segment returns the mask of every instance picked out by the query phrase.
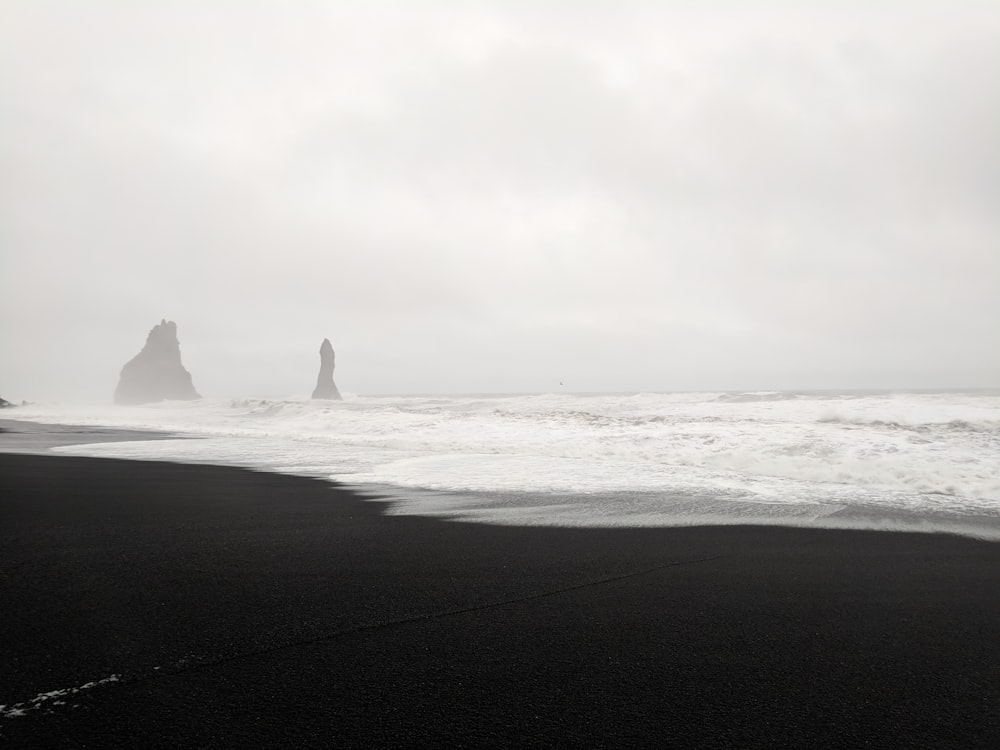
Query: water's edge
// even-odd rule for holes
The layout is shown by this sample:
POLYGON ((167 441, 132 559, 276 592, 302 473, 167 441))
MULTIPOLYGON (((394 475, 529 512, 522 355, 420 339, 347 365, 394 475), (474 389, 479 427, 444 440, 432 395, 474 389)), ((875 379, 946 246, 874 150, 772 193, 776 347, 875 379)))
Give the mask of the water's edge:
POLYGON ((369 501, 384 504, 386 514, 432 517, 447 521, 516 526, 613 527, 666 527, 743 525, 952 534, 988 541, 1000 541, 1000 518, 942 513, 887 512, 884 508, 829 504, 780 502, 775 504, 736 502, 707 494, 658 491, 583 493, 437 490, 376 483, 354 483, 330 476, 326 471, 209 458, 195 459, 190 451, 180 458, 170 450, 159 456, 155 450, 140 456, 141 446, 149 441, 161 441, 164 448, 172 441, 201 442, 201 436, 156 431, 64 424, 48 424, 16 419, 0 419, 0 453, 56 454, 123 460, 155 460, 177 463, 221 465, 333 481, 369 501), (652 503, 658 508, 654 514, 634 511, 652 503), (612 510, 595 514, 594 507, 612 510))

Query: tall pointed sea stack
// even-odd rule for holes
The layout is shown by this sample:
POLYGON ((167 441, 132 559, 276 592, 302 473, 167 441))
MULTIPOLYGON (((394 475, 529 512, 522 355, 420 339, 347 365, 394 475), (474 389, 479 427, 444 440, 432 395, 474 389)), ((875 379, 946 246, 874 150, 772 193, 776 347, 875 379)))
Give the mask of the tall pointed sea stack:
POLYGON ((331 399, 340 400, 341 396, 333 380, 333 375, 335 364, 335 354, 330 340, 325 338, 321 345, 320 352, 321 364, 316 387, 312 394, 312 399, 331 399))
POLYGON ((114 396, 115 404, 139 404, 166 400, 191 400, 200 398, 193 385, 191 374, 182 366, 176 323, 164 319, 149 332, 145 345, 140 353, 123 366, 114 396))

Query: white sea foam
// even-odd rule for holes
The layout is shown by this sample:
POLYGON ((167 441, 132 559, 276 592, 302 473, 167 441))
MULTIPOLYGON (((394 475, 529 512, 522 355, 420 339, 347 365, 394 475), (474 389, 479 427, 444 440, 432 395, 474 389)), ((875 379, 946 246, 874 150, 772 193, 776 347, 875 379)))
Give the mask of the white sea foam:
POLYGON ((813 519, 865 511, 1000 519, 1000 392, 870 394, 757 392, 726 393, 475 396, 346 397, 343 402, 315 402, 304 399, 170 403, 144 407, 67 407, 44 405, 20 408, 17 417, 39 421, 173 431, 202 439, 99 444, 59 449, 79 454, 235 464, 330 477, 358 486, 410 490, 395 512, 441 513, 493 521, 533 523, 620 524, 675 522, 680 518, 703 519, 706 512, 746 518, 795 517, 810 507, 813 519))
POLYGON ((105 678, 88 682, 78 686, 53 690, 41 693, 30 699, 19 703, 8 705, 0 704, 0 718, 18 718, 26 715, 30 712, 58 705, 64 705, 68 699, 82 692, 121 681, 119 675, 112 675, 105 678))

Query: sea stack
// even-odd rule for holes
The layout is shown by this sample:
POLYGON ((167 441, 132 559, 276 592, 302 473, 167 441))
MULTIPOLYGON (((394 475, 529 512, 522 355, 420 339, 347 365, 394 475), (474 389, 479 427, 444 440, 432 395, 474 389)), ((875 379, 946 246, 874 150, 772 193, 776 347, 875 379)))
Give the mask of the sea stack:
POLYGON ((324 338, 320 348, 320 355, 321 363, 316 387, 312 394, 312 399, 331 399, 340 400, 341 396, 333 380, 333 375, 335 364, 335 354, 329 339, 324 338))
POLYGON ((122 368, 119 382, 114 395, 114 401, 118 404, 138 404, 170 400, 192 400, 200 398, 193 385, 191 375, 182 365, 176 322, 164 320, 150 331, 143 349, 122 368))

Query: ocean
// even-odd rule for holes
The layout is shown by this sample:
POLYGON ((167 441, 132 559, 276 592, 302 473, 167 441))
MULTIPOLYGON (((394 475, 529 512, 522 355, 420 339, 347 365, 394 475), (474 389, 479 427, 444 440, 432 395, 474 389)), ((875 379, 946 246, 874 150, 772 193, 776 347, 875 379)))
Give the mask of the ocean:
POLYGON ((217 463, 333 479, 356 488, 375 501, 389 502, 388 512, 517 525, 631 526, 741 523, 943 531, 1000 539, 1000 391, 952 392, 764 392, 361 396, 347 393, 341 402, 312 401, 307 398, 174 401, 142 407, 42 404, 19 407, 8 416, 38 422, 166 431, 178 438, 65 446, 54 450, 71 455, 217 463))

